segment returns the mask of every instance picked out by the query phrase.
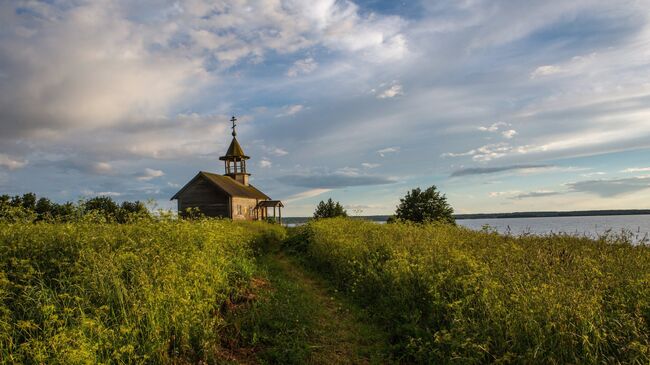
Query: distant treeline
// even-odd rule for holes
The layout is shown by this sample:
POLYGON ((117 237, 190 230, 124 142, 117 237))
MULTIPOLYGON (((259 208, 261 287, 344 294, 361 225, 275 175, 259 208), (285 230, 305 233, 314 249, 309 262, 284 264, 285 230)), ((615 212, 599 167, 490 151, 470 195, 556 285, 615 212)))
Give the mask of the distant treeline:
MULTIPOLYGON (((598 210, 576 211, 551 211, 529 212, 495 213, 459 214, 452 215, 456 219, 483 219, 506 218, 523 218, 546 217, 566 217, 589 216, 604 216, 627 215, 650 215, 650 209, 639 209, 635 210, 598 210)), ((352 216, 353 219, 361 219, 379 222, 386 222, 390 216, 388 215, 376 215, 372 216, 352 216)), ((300 224, 305 223, 311 218, 307 217, 283 217, 284 222, 290 224, 300 224)))
POLYGON ((33 221, 72 221, 92 215, 94 217, 103 219, 107 221, 123 223, 128 221, 133 217, 149 216, 149 211, 143 202, 137 201, 125 201, 120 204, 116 203, 111 197, 103 196, 96 197, 74 203, 68 202, 60 204, 43 197, 39 198, 33 193, 27 193, 22 195, 11 196, 7 195, 0 195, 0 221, 18 222, 33 221))

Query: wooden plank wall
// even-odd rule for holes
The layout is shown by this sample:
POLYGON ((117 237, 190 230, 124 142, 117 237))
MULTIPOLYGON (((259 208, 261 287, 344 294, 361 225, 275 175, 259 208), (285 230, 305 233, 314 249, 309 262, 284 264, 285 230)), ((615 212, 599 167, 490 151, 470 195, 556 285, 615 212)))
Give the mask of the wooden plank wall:
POLYGON ((180 195, 178 199, 178 209, 181 214, 188 208, 199 208, 202 213, 210 217, 230 217, 229 212, 229 196, 225 193, 216 188, 209 182, 203 178, 199 178, 180 195))

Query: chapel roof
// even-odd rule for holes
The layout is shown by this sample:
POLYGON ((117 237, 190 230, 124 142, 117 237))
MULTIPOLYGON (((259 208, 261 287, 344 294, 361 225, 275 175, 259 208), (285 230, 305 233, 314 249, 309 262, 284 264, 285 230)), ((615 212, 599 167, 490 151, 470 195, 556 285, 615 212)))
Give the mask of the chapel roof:
POLYGON ((232 197, 242 197, 260 200, 270 200, 270 197, 260 191, 252 185, 245 185, 228 176, 226 176, 208 172, 200 171, 197 175, 171 198, 171 200, 178 199, 181 194, 199 178, 204 178, 214 186, 232 197))

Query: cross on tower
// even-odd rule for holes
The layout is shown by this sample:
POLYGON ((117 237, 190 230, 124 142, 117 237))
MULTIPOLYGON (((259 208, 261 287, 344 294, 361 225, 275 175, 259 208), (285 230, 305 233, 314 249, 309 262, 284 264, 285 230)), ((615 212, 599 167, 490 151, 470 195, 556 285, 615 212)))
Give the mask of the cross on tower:
POLYGON ((233 129, 232 136, 234 137, 236 136, 236 132, 235 130, 237 118, 236 120, 235 116, 232 116, 231 120, 232 124, 232 131, 233 129))

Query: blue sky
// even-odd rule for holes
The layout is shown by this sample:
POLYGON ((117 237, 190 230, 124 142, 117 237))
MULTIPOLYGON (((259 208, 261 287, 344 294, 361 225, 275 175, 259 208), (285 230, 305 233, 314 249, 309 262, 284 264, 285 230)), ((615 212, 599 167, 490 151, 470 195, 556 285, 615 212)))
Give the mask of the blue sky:
POLYGON ((223 172, 219 157, 230 142, 228 120, 233 113, 241 120, 237 136, 251 160, 252 183, 274 198, 285 200, 287 216, 310 215, 318 201, 332 197, 356 214, 389 214, 409 188, 438 185, 458 213, 556 210, 650 208, 650 12, 650 1, 421 1, 245 0, 213 1, 64 1, 0 2, 0 193, 16 194, 32 191, 61 202, 102 194, 121 200, 155 200, 161 208, 174 207, 169 198, 199 170, 223 172))

